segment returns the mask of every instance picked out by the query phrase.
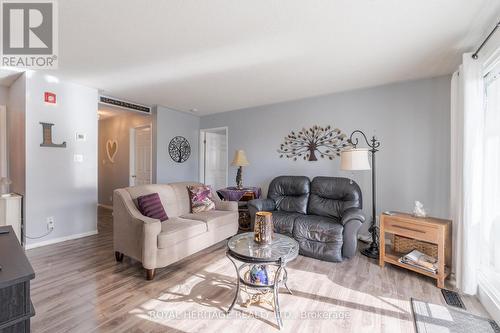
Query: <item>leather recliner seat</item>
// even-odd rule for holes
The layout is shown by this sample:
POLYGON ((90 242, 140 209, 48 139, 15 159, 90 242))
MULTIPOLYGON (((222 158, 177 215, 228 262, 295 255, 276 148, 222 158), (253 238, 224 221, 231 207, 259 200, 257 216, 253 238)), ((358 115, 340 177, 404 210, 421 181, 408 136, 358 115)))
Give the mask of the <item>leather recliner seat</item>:
POLYGON ((268 199, 257 199, 249 202, 249 209, 252 221, 252 231, 256 211, 269 211, 273 213, 274 231, 292 237, 298 241, 302 255, 328 261, 338 262, 355 255, 357 247, 357 233, 365 219, 362 210, 362 195, 359 186, 353 181, 347 178, 329 177, 316 177, 311 181, 306 176, 281 176, 274 179, 269 186, 268 199))

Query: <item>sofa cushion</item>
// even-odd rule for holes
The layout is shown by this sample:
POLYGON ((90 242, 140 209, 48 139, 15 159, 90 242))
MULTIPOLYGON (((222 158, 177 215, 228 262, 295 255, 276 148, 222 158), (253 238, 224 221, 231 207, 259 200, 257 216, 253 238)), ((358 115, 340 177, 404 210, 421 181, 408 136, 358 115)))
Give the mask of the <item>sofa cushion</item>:
POLYGON ((191 204, 191 212, 196 213, 208 211, 215 209, 215 203, 212 197, 212 191, 210 186, 206 185, 192 185, 187 187, 189 191, 191 204))
POLYGON ((187 219, 201 221, 206 223, 208 230, 212 230, 219 227, 229 224, 238 224, 239 215, 238 211, 224 211, 213 210, 197 213, 192 213, 183 215, 180 217, 187 219))
POLYGON ((339 262, 343 261, 342 252, 343 245, 338 243, 325 243, 302 239, 297 239, 299 246, 299 253, 304 256, 310 257, 321 260, 333 262, 339 262))
POLYGON ((283 211, 272 211, 272 219, 274 227, 274 232, 287 235, 289 236, 293 236, 294 223, 296 218, 303 215, 298 213, 294 213, 283 211))
MULTIPOLYGON (((126 188, 137 208, 138 207, 137 202, 138 197, 153 193, 158 193, 159 196, 166 213, 170 218, 179 216, 178 207, 178 199, 173 189, 170 185, 164 184, 148 184, 144 185, 126 188)), ((186 191, 186 197, 187 195, 187 189, 186 191)), ((189 198, 188 201, 189 206, 189 198)))
POLYGON ((336 219, 328 218, 323 216, 311 215, 304 216, 302 215, 296 218, 293 233, 293 237, 298 241, 300 248, 300 253, 307 256, 329 261, 342 261, 343 227, 336 219))
POLYGON ((171 247, 177 243, 181 243, 188 239, 199 235, 207 232, 207 225, 205 222, 180 218, 171 218, 166 222, 161 224, 161 231, 158 237, 158 248, 166 248, 171 247))
POLYGON ((281 176, 276 178, 270 183, 268 191, 268 197, 276 202, 276 211, 294 212, 303 214, 307 214, 307 206, 310 189, 310 181, 307 177, 301 176, 281 176))
POLYGON ((167 221, 168 217, 165 211, 159 196, 158 193, 151 193, 137 198, 137 202, 138 208, 142 215, 162 221, 167 221))
MULTIPOLYGON (((201 183, 195 182, 180 182, 176 183, 170 183, 169 186, 172 190, 173 194, 176 199, 176 209, 177 215, 175 216, 180 216, 191 212, 191 204, 189 192, 187 187, 195 185, 202 185, 201 183)), ((166 213, 169 213, 168 208, 166 213)), ((168 215, 171 216, 171 214, 168 215)))
POLYGON ((341 218, 344 210, 354 207, 357 208, 362 208, 362 195, 359 186, 353 181, 347 178, 329 177, 315 177, 311 183, 311 190, 308 207, 308 214, 316 215, 335 218, 341 218))
POLYGON ((335 219, 314 215, 309 215, 303 216, 296 217, 293 236, 320 242, 333 242, 342 241, 343 226, 335 219))

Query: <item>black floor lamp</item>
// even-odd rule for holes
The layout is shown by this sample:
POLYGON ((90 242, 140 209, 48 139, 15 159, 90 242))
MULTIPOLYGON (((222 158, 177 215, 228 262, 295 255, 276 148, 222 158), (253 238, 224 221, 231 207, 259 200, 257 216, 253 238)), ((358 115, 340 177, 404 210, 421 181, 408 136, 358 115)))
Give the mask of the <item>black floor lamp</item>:
POLYGON ((372 170, 372 223, 369 230, 372 237, 372 241, 369 247, 362 250, 361 253, 366 256, 375 259, 379 259, 379 239, 378 228, 376 224, 376 193, 375 160, 375 154, 380 146, 380 141, 373 136, 371 140, 369 141, 364 133, 358 129, 352 132, 348 141, 352 146, 352 148, 346 150, 341 153, 341 169, 354 171, 357 170, 372 170), (355 135, 361 136, 365 141, 369 148, 357 148, 358 142, 358 138, 353 139, 355 135), (368 160, 369 156, 368 156, 371 151, 371 168, 368 160))

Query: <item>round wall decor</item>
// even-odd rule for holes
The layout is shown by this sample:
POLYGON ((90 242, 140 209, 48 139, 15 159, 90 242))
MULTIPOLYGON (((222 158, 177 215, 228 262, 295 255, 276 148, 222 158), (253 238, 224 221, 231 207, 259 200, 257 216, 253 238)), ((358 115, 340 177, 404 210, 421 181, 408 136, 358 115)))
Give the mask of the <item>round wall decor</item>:
POLYGON ((191 150, 190 145, 187 139, 181 136, 175 136, 170 142, 168 147, 170 158, 171 156, 172 160, 178 163, 182 163, 186 161, 190 156, 191 150))

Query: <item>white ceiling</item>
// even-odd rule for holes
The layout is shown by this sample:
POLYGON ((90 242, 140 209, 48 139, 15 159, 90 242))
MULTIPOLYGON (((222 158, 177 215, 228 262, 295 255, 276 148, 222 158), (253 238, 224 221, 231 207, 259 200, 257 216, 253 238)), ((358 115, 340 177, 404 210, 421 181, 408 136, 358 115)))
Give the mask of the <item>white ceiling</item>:
POLYGON ((461 53, 475 47, 500 16, 500 1, 496 0, 255 0, 214 0, 206 1, 184 0, 148 1, 116 0, 59 0, 59 67, 56 76, 101 89, 110 95, 146 104, 158 104, 184 111, 195 109, 202 115, 347 90, 451 73, 459 63, 461 53))

